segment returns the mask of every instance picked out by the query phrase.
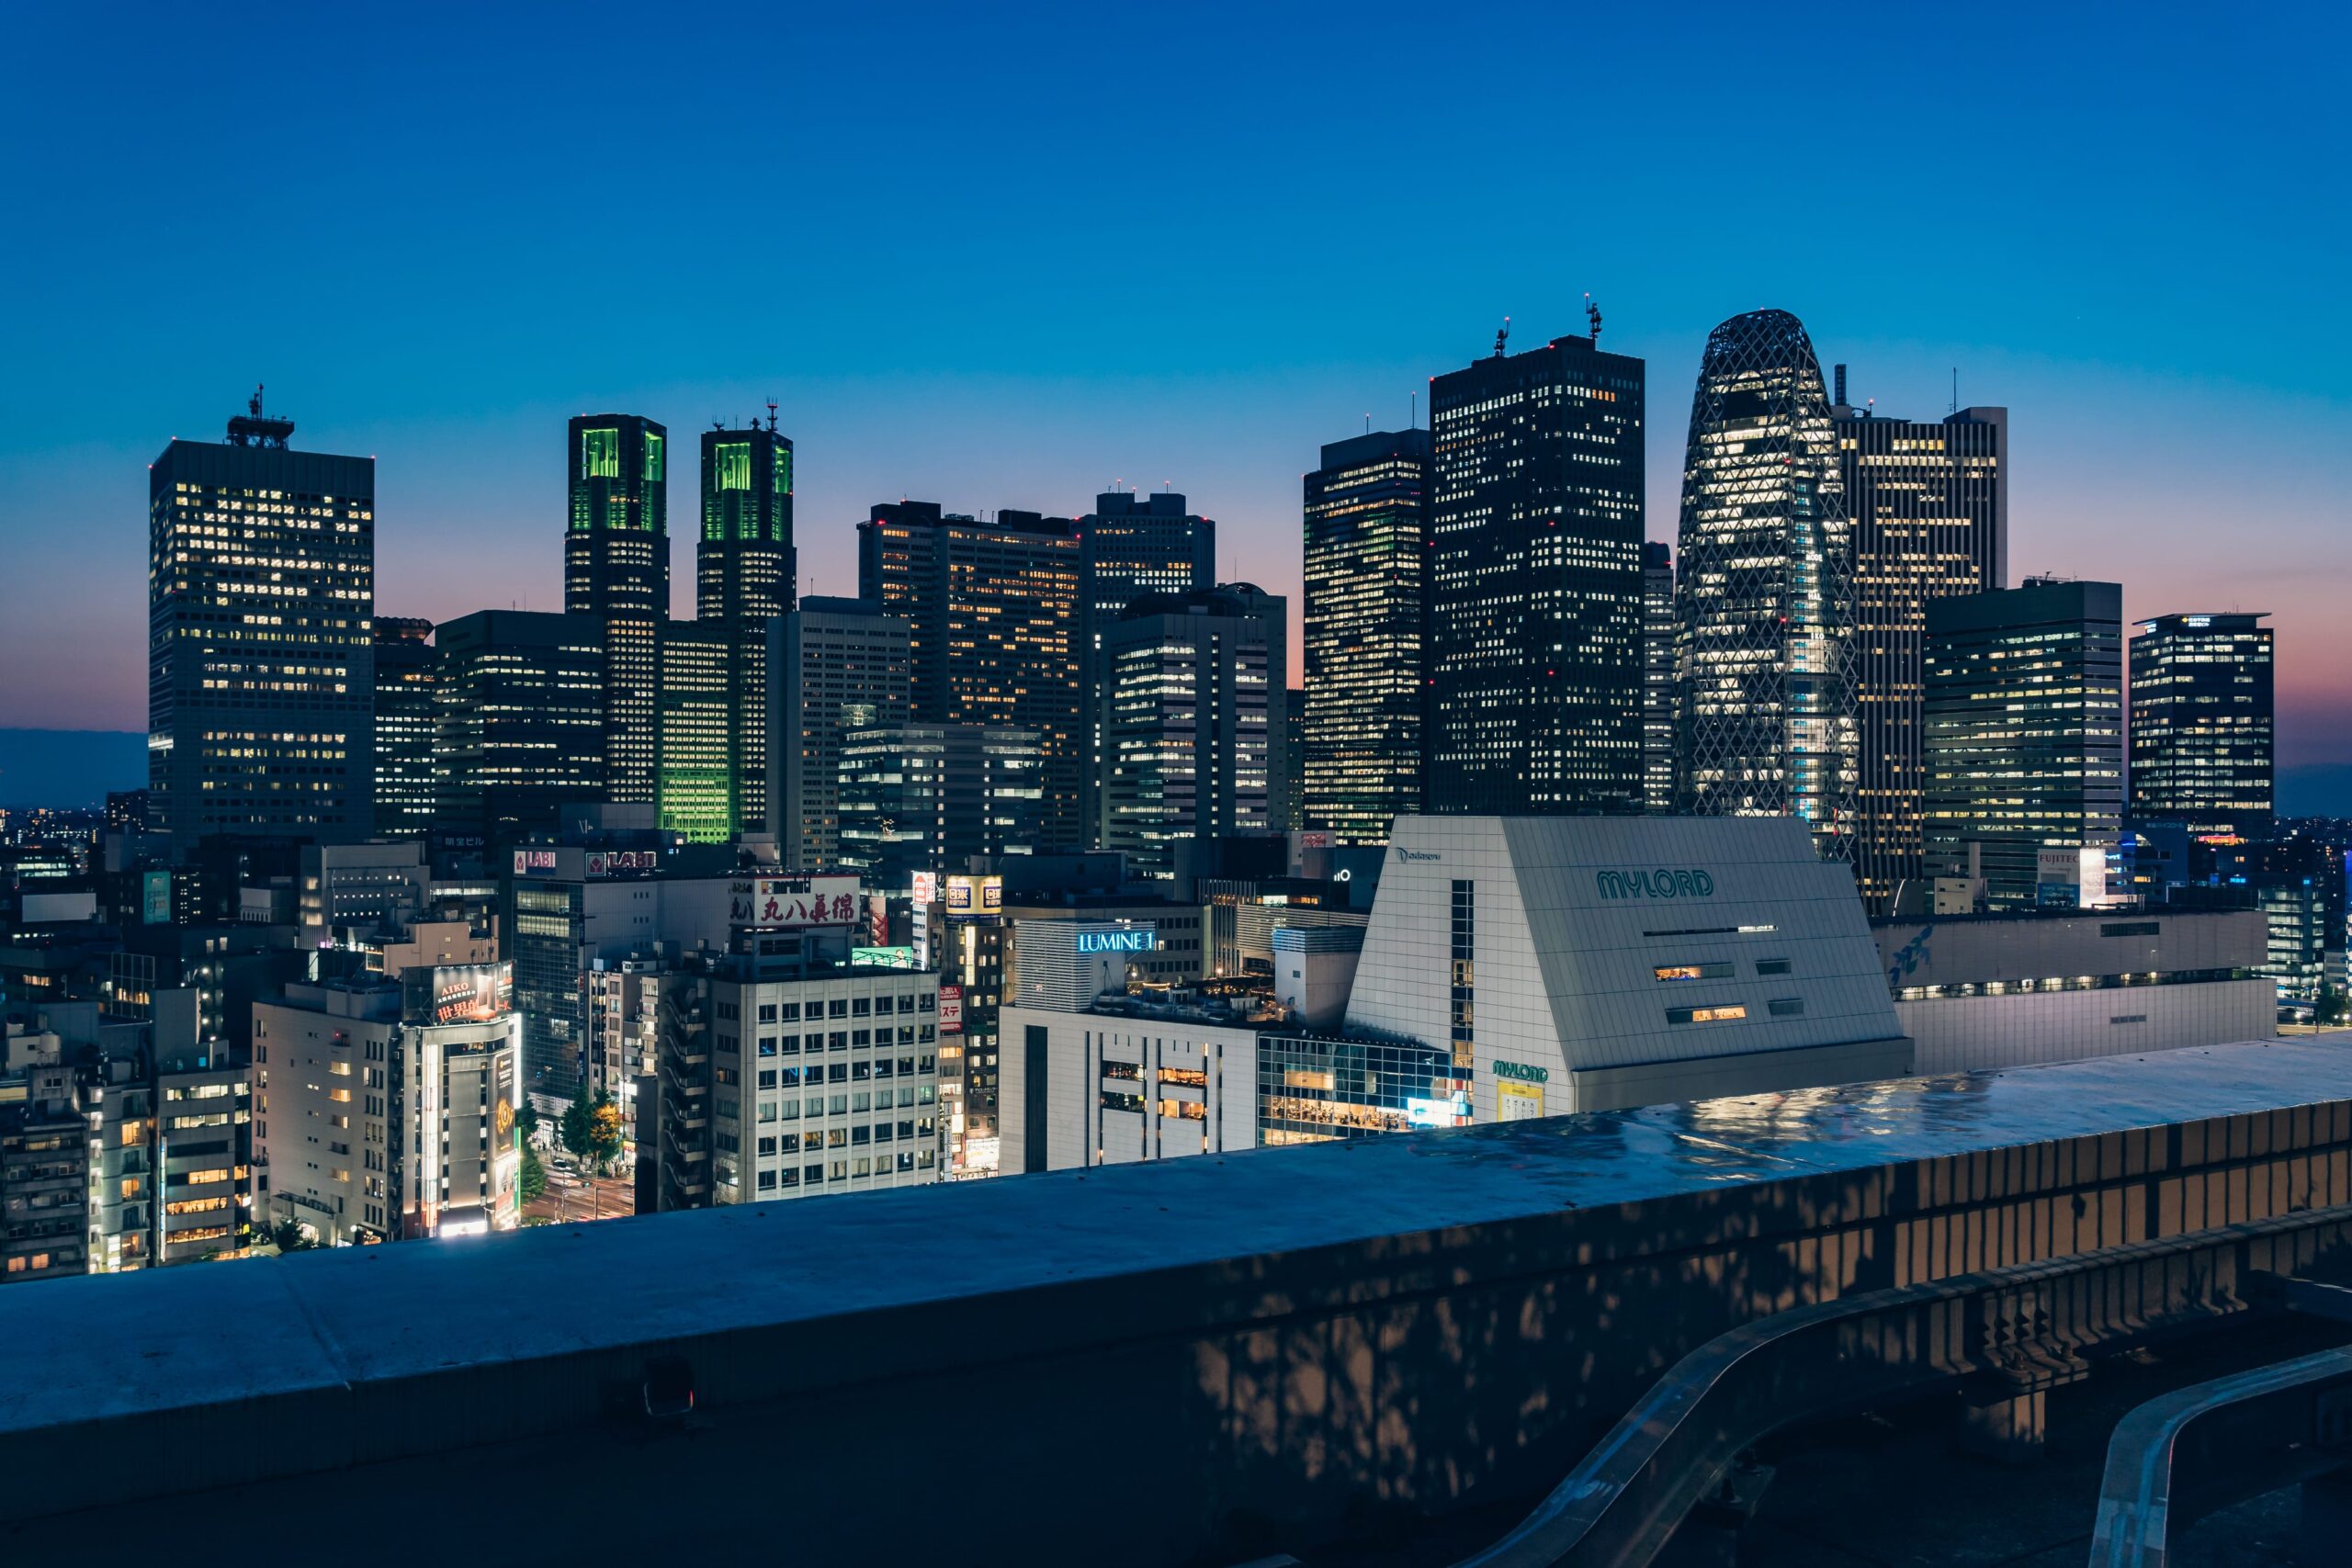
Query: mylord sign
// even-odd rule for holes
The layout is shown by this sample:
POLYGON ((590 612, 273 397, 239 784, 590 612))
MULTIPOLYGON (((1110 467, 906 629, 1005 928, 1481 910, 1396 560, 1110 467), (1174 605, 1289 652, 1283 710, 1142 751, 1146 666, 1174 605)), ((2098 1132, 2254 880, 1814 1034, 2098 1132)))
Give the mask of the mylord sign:
POLYGON ((1595 888, 1602 900, 1703 898, 1712 897, 1716 887, 1711 874, 1703 870, 1658 867, 1655 869, 1605 870, 1595 873, 1595 888))

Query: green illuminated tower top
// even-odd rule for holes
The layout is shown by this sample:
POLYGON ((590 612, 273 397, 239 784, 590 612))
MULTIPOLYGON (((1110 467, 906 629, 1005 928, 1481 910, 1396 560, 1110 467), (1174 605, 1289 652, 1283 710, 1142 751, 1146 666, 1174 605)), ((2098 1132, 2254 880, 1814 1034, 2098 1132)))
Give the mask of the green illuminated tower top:
POLYGON ((669 553, 666 522, 666 431, 662 425, 633 413, 573 417, 568 430, 569 517, 566 536, 565 606, 568 613, 596 616, 604 626, 607 787, 614 801, 652 801, 655 797, 660 632, 669 615, 669 553))
POLYGON ((766 634, 769 621, 794 608, 797 559, 793 532, 793 444, 778 433, 774 404, 766 423, 735 430, 719 423, 701 437, 702 528, 696 549, 697 622, 715 629, 727 647, 730 820, 734 835, 764 832, 767 796, 766 693, 766 634))

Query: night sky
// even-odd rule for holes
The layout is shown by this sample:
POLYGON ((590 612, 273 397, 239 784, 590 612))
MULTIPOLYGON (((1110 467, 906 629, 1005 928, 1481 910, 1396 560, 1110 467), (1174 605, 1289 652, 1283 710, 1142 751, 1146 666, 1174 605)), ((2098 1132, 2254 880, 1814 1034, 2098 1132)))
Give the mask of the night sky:
MULTIPOLYGON (((1603 346, 1649 361, 1650 536, 1672 539, 1689 393, 1708 328, 1742 310, 1788 308, 1883 412, 1935 417, 1958 397, 2012 411, 2012 569, 2121 580, 2127 615, 2238 608, 2276 613, 2283 768, 2352 782, 2352 614, 2342 604, 2347 544, 2346 23, 2343 8, 1613 7, 923 7, 14 8, 0 66, 0 146, 8 164, 0 345, 0 727, 137 730, 145 725, 145 467, 172 435, 212 439, 258 380, 309 448, 378 456, 379 613, 447 618, 489 605, 560 608, 564 419, 578 412, 643 412, 681 440, 775 402, 795 443, 803 591, 854 591, 854 523, 883 499, 1078 513, 1113 482, 1178 488, 1221 525, 1221 570, 1297 594, 1300 476, 1322 442, 1400 423, 1429 377, 1484 353, 1508 313, 1517 347, 1579 330, 1588 289, 1607 313, 1603 346)), ((692 613, 692 466, 672 483, 676 604, 692 613)))

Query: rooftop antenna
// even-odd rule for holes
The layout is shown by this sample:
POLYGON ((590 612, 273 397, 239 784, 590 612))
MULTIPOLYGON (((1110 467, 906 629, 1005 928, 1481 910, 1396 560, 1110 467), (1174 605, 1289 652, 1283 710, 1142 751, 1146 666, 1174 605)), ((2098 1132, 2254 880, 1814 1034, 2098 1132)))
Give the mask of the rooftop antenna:
POLYGON ((1957 396, 1957 367, 1951 370, 1951 400, 1950 412, 1956 414, 1958 406, 1957 396))
POLYGON ((1585 295, 1589 340, 1596 347, 1601 332, 1602 317, 1598 306, 1593 301, 1588 290, 1585 295))
POLYGON ((778 404, 772 399, 767 401, 766 406, 769 412, 768 429, 771 434, 775 434, 777 429, 777 413, 778 404))
POLYGON ((1510 318, 1507 315, 1496 335, 1494 353, 1494 357, 1504 357, 1506 353, 1506 344, 1510 331, 1510 318))
POLYGON ((257 420, 262 417, 264 401, 263 395, 265 388, 263 383, 257 382, 255 391, 249 400, 249 412, 252 417, 257 420))
POLYGON ((1418 429, 1418 390, 1408 393, 1408 429, 1418 429))
POLYGON ((1365 434, 1370 433, 1371 418, 1369 412, 1366 412, 1363 416, 1365 434))

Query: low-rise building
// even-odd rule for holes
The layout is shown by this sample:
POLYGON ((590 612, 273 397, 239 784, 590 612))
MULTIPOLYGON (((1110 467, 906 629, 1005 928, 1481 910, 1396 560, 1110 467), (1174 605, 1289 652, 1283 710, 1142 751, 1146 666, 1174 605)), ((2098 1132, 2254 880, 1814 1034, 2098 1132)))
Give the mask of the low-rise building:
POLYGON ((1001 1077, 1000 1169, 1008 1175, 1217 1153, 1256 1147, 1260 1024, 1281 1021, 1260 1009, 1246 1012, 1117 991, 1076 1009, 1008 1006, 1000 1014, 1001 1077))
POLYGON ((1806 823, 1788 818, 1447 817, 1396 818, 1347 1010, 1347 1034, 1447 1054, 1446 1067, 1404 1091, 1409 1100, 1461 1104, 1476 1122, 1889 1077, 1910 1071, 1912 1049, 1895 1019, 1850 870, 1817 859, 1806 823))
POLYGON ((2032 1065, 2275 1036, 2276 992, 2260 972, 2269 929, 2262 910, 2158 907, 2138 911, 2037 912, 1877 919, 1871 924, 1898 1022, 1915 1043, 1915 1068, 1937 1072, 2032 1065))
POLYGON ((258 1199, 273 1223, 291 1219, 326 1245, 476 1234, 519 1224, 521 1152, 514 1121, 520 1090, 511 965, 409 969, 397 983, 371 976, 287 987, 281 998, 254 1004, 255 1157, 266 1184, 258 1199))

